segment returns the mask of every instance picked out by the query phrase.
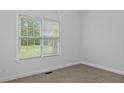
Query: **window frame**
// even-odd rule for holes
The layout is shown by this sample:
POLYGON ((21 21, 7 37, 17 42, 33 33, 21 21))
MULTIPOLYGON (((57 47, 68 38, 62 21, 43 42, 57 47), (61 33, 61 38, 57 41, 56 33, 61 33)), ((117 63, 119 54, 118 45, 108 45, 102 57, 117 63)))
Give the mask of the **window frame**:
POLYGON ((17 13, 17 19, 16 17, 17 21, 16 30, 17 38, 16 36, 17 43, 16 47, 17 45, 16 49, 17 53, 16 51, 16 60, 22 60, 29 59, 40 58, 47 57, 56 56, 60 56, 61 54, 61 45, 60 40, 61 42, 60 37, 60 21, 59 20, 55 20, 50 18, 44 17, 39 17, 28 15, 21 15, 17 13), (21 45, 20 41, 21 43, 20 39, 21 41, 20 36, 21 31, 19 30, 21 30, 20 21, 21 23, 20 18, 21 17, 25 16, 23 17, 29 17, 39 19, 41 23, 40 34, 40 50, 41 54, 40 52, 41 55, 40 56, 28 57, 20 57, 20 45, 21 47, 20 43, 21 45), (46 39, 43 35, 43 30, 42 23, 46 21, 43 20, 48 20, 57 22, 59 26, 59 33, 58 31, 59 35, 58 38, 56 37, 50 37, 51 39, 57 38, 58 41, 57 45, 58 43, 57 47, 58 45, 57 52, 56 54, 43 55, 44 44, 42 43, 44 43, 44 39, 46 39))

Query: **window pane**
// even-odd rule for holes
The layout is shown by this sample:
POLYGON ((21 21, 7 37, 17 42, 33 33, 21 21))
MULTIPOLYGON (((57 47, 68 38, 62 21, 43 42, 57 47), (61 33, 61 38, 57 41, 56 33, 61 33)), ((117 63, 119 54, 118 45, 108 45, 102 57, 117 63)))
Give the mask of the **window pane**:
POLYGON ((21 17, 20 23, 21 23, 20 27, 21 25, 21 29, 20 44, 20 49, 19 54, 21 58, 27 58, 41 56, 41 52, 40 39, 40 34, 41 24, 40 19, 35 18, 26 16, 21 16, 20 19, 21 17), (27 37, 24 37, 25 36, 27 37))
POLYGON ((28 21, 28 27, 32 27, 33 26, 33 22, 31 17, 27 17, 28 21))
POLYGON ((44 39, 44 44, 43 55, 46 56, 53 55, 57 55, 59 51, 58 52, 59 43, 59 39, 44 39))
POLYGON ((40 37, 41 24, 40 19, 34 18, 31 19, 31 17, 28 21, 28 34, 29 32, 28 36, 39 37, 40 37))
POLYGON ((34 39, 32 38, 28 38, 28 46, 30 46, 34 45, 34 39))
POLYGON ((28 36, 33 36, 33 27, 28 27, 28 36))
POLYGON ((28 34, 28 20, 26 18, 22 17, 21 18, 21 36, 27 36, 28 34))
POLYGON ((41 24, 41 21, 38 19, 34 19, 33 22, 33 26, 34 36, 36 37, 40 37, 41 24))
POLYGON ((36 38, 34 42, 34 44, 37 45, 35 46, 40 45, 40 39, 38 38, 36 38))
POLYGON ((37 37, 35 36, 39 37, 40 35, 41 25, 41 23, 40 19, 31 17, 26 17, 28 16, 24 17, 26 16, 21 16, 21 36, 26 36, 33 37, 31 36, 37 37))
POLYGON ((45 20, 44 25, 44 30, 43 28, 44 33, 44 36, 47 37, 59 37, 59 22, 50 20, 45 20))
POLYGON ((40 43, 40 39, 28 38, 26 39, 21 39, 21 44, 20 51, 20 55, 22 58, 26 58, 40 56, 41 54, 41 50, 40 43), (28 43, 27 44, 27 42, 28 42, 28 43))
POLYGON ((27 43, 27 38, 21 38, 21 45, 23 46, 27 46, 28 42, 27 43))

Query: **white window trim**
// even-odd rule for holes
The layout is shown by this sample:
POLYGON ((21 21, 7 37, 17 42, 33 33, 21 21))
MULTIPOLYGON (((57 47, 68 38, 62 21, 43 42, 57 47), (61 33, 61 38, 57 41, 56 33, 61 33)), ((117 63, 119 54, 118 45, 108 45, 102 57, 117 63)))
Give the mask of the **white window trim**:
POLYGON ((41 58, 45 57, 60 56, 61 54, 61 38, 60 31, 61 33, 60 28, 60 21, 45 17, 37 17, 30 15, 31 16, 27 15, 20 15, 17 9, 16 14, 17 14, 16 17, 16 60, 24 60, 28 59, 41 58), (59 23, 59 37, 49 37, 52 38, 58 38, 59 42, 58 40, 59 44, 58 42, 59 46, 58 44, 59 48, 58 46, 58 52, 55 54, 43 55, 43 51, 44 43, 43 45, 44 40, 42 28, 41 27, 40 36, 41 34, 40 39, 40 45, 41 49, 40 47, 41 53, 41 55, 40 56, 30 57, 21 57, 19 56, 20 48, 20 38, 19 40, 20 35, 20 31, 18 30, 20 30, 19 25, 19 21, 20 23, 19 19, 20 21, 19 16, 24 16, 33 17, 41 19, 43 19, 41 21, 41 23, 45 21, 42 21, 43 20, 50 20, 55 21, 59 23))

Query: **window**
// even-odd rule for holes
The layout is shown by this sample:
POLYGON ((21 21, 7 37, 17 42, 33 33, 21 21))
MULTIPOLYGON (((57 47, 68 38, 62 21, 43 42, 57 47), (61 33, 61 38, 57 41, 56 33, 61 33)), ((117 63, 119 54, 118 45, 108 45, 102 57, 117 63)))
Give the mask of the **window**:
POLYGON ((19 16, 19 58, 29 58, 36 57, 47 56, 58 55, 59 53, 59 43, 60 39, 59 32, 59 22, 55 20, 42 18, 38 18, 26 16, 19 16))
POLYGON ((59 49, 58 51, 59 47, 59 38, 60 40, 59 35, 59 25, 57 21, 53 21, 53 20, 46 19, 43 24, 44 25, 43 30, 43 47, 44 45, 43 52, 44 57, 45 56, 54 55, 58 54, 58 53, 59 49))

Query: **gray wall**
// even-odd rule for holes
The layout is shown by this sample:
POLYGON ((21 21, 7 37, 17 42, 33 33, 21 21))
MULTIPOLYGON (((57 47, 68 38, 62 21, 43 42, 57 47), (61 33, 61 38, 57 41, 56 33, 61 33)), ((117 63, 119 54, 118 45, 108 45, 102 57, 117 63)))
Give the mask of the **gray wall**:
MULTIPOLYGON (((61 34, 61 48, 62 52, 61 56, 57 56, 41 58, 29 59, 25 60, 21 60, 17 61, 16 58, 16 24, 17 12, 15 11, 0 11, 0 33, 1 31, 0 38, 0 80, 7 79, 12 79, 13 77, 14 76, 23 74, 27 73, 31 73, 39 71, 45 71, 45 69, 54 68, 58 67, 62 65, 70 64, 75 63, 81 60, 81 53, 80 49, 81 49, 80 25, 80 16, 78 11, 59 11, 60 13, 61 34)), ((42 14, 43 11, 38 11, 42 14)), ((35 14, 35 11, 34 12, 35 14)), ((38 14, 39 16, 39 13, 38 14)))
POLYGON ((102 67, 109 68, 119 71, 123 71, 124 74, 124 11, 82 11, 82 60, 86 61, 88 64, 92 64, 97 66, 97 65, 102 67))

